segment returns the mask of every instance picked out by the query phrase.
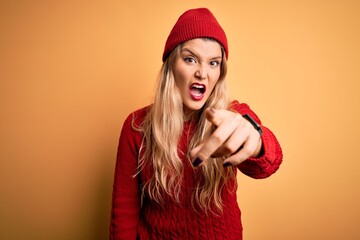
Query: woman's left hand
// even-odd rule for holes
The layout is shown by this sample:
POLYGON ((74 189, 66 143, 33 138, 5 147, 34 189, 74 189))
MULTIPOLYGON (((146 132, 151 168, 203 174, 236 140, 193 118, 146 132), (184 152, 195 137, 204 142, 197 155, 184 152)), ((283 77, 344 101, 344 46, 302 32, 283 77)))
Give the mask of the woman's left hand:
POLYGON ((191 159, 193 159, 193 165, 197 166, 211 157, 225 157, 224 166, 237 165, 244 161, 250 157, 256 157, 260 154, 262 146, 262 142, 260 134, 249 121, 243 118, 241 114, 227 110, 219 110, 211 108, 207 108, 205 113, 206 117, 215 127, 215 131, 198 146, 191 150, 190 155, 191 159))

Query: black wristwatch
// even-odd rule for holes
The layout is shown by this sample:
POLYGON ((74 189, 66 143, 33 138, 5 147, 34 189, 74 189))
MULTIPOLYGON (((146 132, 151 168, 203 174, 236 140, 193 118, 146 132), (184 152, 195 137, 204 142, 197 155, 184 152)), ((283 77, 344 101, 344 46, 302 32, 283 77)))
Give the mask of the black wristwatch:
POLYGON ((242 115, 245 119, 249 121, 258 132, 259 132, 261 138, 263 132, 262 131, 262 130, 260 126, 250 115, 246 114, 242 115))

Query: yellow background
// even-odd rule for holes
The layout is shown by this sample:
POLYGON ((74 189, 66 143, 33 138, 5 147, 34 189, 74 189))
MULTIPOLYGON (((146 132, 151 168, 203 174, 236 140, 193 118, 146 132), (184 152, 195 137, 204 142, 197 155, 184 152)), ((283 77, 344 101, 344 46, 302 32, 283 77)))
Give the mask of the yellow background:
POLYGON ((164 0, 152 1, 0 1, 0 239, 9 240, 21 239, 82 240, 107 239, 113 175, 117 142, 123 120, 130 112, 151 102, 155 80, 161 65, 161 55, 167 35, 180 14, 188 8, 205 6, 211 9, 227 33, 229 44, 229 70, 228 79, 231 96, 243 102, 247 102, 262 119, 264 124, 275 132, 283 147, 284 161, 279 171, 269 179, 253 180, 243 175, 239 176, 238 200, 243 213, 244 236, 246 240, 360 239, 360 153, 359 149, 360 123, 360 2, 347 0, 311 1, 267 1, 253 0, 213 1, 164 0))

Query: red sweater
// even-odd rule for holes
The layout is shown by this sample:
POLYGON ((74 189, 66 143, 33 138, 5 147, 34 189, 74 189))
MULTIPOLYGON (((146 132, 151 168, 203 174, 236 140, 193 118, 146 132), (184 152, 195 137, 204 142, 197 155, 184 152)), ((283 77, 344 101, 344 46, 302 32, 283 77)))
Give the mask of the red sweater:
MULTIPOLYGON (((117 240, 124 239, 129 240, 142 239, 140 240, 157 239, 161 240, 168 239, 181 239, 202 240, 211 239, 242 240, 242 234, 241 213, 237 203, 236 190, 236 181, 228 181, 223 189, 222 196, 224 207, 222 214, 209 212, 207 215, 199 209, 195 212, 191 204, 191 198, 192 190, 196 185, 198 173, 190 164, 186 155, 179 155, 184 165, 184 173, 182 187, 181 206, 170 198, 165 196, 165 205, 161 206, 152 200, 145 197, 142 208, 140 203, 141 189, 141 183, 147 181, 151 175, 151 168, 146 168, 136 178, 132 177, 136 171, 138 155, 142 140, 142 134, 132 128, 132 119, 138 127, 143 120, 149 108, 143 108, 129 115, 124 123, 119 142, 113 189, 113 193, 110 228, 110 240, 117 240)), ((274 134, 267 127, 261 126, 263 131, 262 139, 263 143, 263 155, 258 158, 250 158, 237 166, 242 173, 254 178, 264 178, 269 176, 277 170, 282 161, 282 150, 274 134)), ((194 131, 194 125, 185 122, 184 133, 181 137, 178 147, 180 152, 187 153, 188 149, 186 144, 191 136, 185 133, 194 131)), ((236 111, 242 114, 249 114, 256 122, 261 123, 255 113, 251 111, 248 105, 234 101, 232 105, 236 111)))

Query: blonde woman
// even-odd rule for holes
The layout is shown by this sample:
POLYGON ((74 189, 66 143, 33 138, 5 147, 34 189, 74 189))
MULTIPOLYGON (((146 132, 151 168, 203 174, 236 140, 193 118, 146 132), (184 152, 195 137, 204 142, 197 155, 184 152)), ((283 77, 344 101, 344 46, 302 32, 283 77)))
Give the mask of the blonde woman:
POLYGON ((258 117, 246 104, 228 100, 225 85, 225 80, 229 51, 225 33, 211 12, 206 8, 189 9, 180 16, 167 39, 163 55, 163 63, 159 77, 156 95, 152 104, 130 114, 124 123, 119 142, 114 182, 110 230, 110 240, 127 239, 192 239, 218 239, 242 239, 241 213, 237 203, 236 190, 237 186, 236 179, 237 169, 252 178, 265 178, 274 173, 282 162, 282 151, 277 139, 270 130, 262 125, 258 117))

